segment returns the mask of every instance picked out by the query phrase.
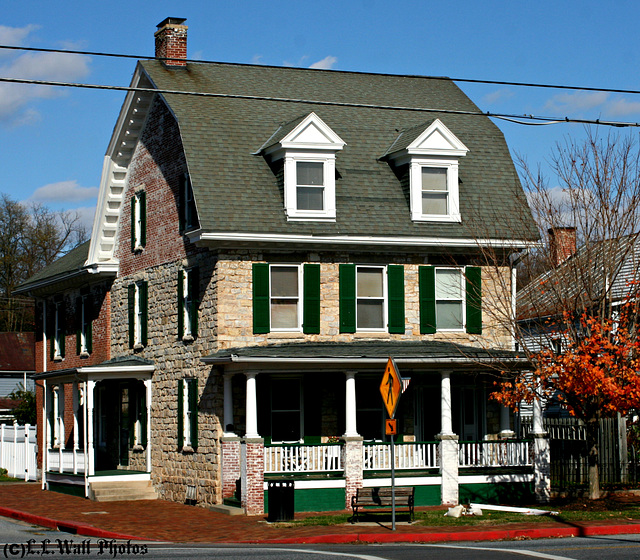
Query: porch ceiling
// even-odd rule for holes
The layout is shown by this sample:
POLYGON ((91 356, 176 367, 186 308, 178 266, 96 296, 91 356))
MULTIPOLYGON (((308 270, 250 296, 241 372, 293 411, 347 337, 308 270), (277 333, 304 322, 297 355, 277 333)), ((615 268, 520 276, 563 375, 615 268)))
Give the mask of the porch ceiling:
POLYGON ((498 368, 503 369, 525 368, 530 365, 524 355, 513 351, 481 348, 440 341, 379 341, 375 340, 346 343, 320 342, 314 343, 289 343, 224 349, 201 359, 208 364, 246 364, 272 366, 277 365, 306 365, 321 364, 343 368, 348 365, 356 366, 385 364, 390 356, 399 364, 468 369, 498 368))

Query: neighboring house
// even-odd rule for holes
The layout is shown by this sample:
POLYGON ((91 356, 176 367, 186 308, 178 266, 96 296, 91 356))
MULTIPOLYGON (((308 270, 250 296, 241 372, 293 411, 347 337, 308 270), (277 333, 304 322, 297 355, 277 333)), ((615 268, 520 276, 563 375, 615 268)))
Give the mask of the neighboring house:
POLYGON ((33 333, 0 332, 0 423, 13 423, 13 416, 10 411, 16 406, 18 401, 7 398, 13 392, 21 389, 33 390, 34 384, 31 375, 35 372, 34 345, 35 337, 33 333))
POLYGON ((149 484, 163 499, 212 505, 237 497, 249 515, 268 508, 268 481, 285 475, 295 479, 297 510, 343 509, 358 486, 389 485, 389 464, 380 384, 388 358, 393 356, 403 377, 412 378, 398 407, 398 484, 416 486, 417 504, 453 503, 470 497, 531 496, 532 474, 529 443, 490 441, 512 434, 513 418, 487 399, 496 367, 524 367, 508 330, 484 310, 511 304, 509 254, 529 245, 538 236, 502 134, 488 118, 477 114, 478 108, 448 79, 186 61, 185 20, 169 18, 157 27, 156 60, 139 62, 107 151, 91 242, 72 252, 20 288, 36 298, 43 324, 37 336, 39 397, 45 411, 42 419, 44 484, 100 499, 101 485, 149 484), (490 247, 505 259, 499 272, 483 264, 482 252, 490 247))

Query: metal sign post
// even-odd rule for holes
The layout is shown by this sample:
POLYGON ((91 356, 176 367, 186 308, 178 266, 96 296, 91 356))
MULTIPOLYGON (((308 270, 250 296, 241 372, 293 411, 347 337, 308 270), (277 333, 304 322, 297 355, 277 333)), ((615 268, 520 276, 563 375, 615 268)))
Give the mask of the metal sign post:
POLYGON ((390 357, 388 360, 384 375, 380 386, 380 390, 389 418, 386 422, 386 435, 391 435, 391 478, 392 500, 392 530, 396 531, 395 498, 395 435, 397 432, 397 423, 395 418, 395 414, 401 394, 403 390, 403 383, 394 360, 390 357))

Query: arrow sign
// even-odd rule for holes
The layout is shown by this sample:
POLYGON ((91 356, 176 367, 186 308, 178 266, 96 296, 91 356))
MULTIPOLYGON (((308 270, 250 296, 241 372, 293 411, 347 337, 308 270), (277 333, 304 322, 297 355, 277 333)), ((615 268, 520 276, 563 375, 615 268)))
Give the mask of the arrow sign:
POLYGON ((403 390, 402 378, 399 374, 395 361, 390 357, 388 360, 380 387, 380 391, 383 399, 384 404, 388 412, 389 418, 393 419, 397 408, 400 396, 403 390))

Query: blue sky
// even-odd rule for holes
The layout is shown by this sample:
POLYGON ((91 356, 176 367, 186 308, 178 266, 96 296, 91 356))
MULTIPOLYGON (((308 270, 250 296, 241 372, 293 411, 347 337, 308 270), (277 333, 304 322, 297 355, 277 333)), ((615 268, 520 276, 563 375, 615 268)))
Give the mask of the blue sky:
MULTIPOLYGON (((631 1, 541 0, 530 2, 461 0, 456 2, 358 0, 338 2, 264 1, 212 2, 208 0, 173 2, 157 0, 152 3, 65 1, 58 2, 25 0, 7 4, 0 17, 0 44, 153 56, 155 26, 167 16, 188 18, 188 58, 228 62, 321 67, 337 70, 560 84, 640 90, 640 40, 636 29, 640 16, 640 3, 631 1)), ((20 201, 36 201, 56 209, 78 209, 89 224, 96 200, 104 154, 125 93, 0 83, 0 191, 20 201)), ((483 111, 640 122, 640 96, 473 84, 457 83, 483 111)), ((135 60, 0 50, 0 76, 127 86, 135 66, 135 60)), ((532 166, 545 162, 556 142, 585 136, 582 125, 524 126, 497 120, 513 153, 524 156, 532 166)))

